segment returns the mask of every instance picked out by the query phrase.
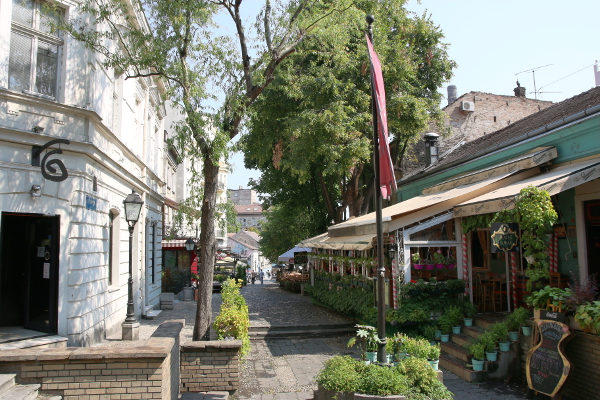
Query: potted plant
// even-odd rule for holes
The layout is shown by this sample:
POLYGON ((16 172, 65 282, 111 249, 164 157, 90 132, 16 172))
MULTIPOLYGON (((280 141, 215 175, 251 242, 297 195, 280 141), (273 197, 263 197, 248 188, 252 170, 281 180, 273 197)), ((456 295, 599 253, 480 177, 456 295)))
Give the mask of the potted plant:
POLYGON ((427 324, 422 327, 422 333, 425 338, 431 343, 431 342, 435 343, 436 337, 436 333, 437 327, 436 329, 435 325, 429 324, 427 324))
POLYGON ((435 265, 436 268, 441 269, 445 268, 445 264, 446 258, 443 254, 441 250, 442 249, 439 249, 433 253, 433 261, 435 265))
POLYGON ((464 293, 465 285, 465 281, 461 279, 452 279, 447 281, 446 282, 446 289, 448 294, 455 294, 464 293))
POLYGON ((393 359, 395 362, 399 362, 407 356, 407 353, 405 348, 405 344, 408 339, 407 336, 401 333, 397 333, 388 340, 392 343, 392 349, 393 359))
POLYGON ((445 263, 446 268, 451 269, 455 268, 456 264, 456 259, 449 254, 448 255, 445 259, 444 265, 445 263))
POLYGON ((420 252, 418 252, 411 254, 411 258, 413 266, 416 269, 423 269, 424 265, 424 261, 421 257, 419 253, 420 252))
POLYGON ((505 352, 510 350, 510 342, 508 334, 508 326, 506 321, 502 321, 504 322, 499 322, 492 325, 491 330, 492 334, 494 338, 498 343, 501 352, 503 351, 505 352))
POLYGON ((357 338, 360 340, 361 355, 363 360, 367 359, 367 362, 375 362, 377 355, 378 345, 380 341, 378 337, 376 328, 366 325, 356 325, 357 329, 356 336, 351 338, 348 342, 347 346, 350 347, 354 346, 356 344, 357 338))
POLYGON ((444 314, 439 318, 438 323, 438 325, 440 329, 441 333, 441 342, 448 342, 449 340, 449 336, 452 329, 453 322, 450 317, 446 314, 444 314))
POLYGON ((474 371, 483 371, 485 352, 485 347, 483 343, 476 342, 470 346, 469 351, 473 356, 472 363, 474 371))
POLYGON ((477 312, 477 308, 474 304, 469 301, 465 301, 463 305, 463 310, 464 316, 463 321, 465 326, 468 327, 472 326, 474 313, 475 314, 477 312))
POLYGON ((506 320, 509 337, 510 341, 515 341, 518 339, 518 335, 520 327, 524 325, 525 321, 530 318, 530 311, 523 307, 519 307, 510 314, 506 320))
POLYGON ((433 368, 433 369, 437 371, 438 369, 439 362, 439 358, 441 353, 441 350, 439 344, 434 344, 429 346, 426 357, 428 361, 433 368))
POLYGON ((459 334, 461 329, 461 325, 460 325, 463 320, 463 314, 461 309, 457 306, 454 306, 447 309, 445 314, 448 315, 449 318, 452 324, 452 330, 454 334, 459 334))
POLYGON ((494 335, 491 331, 485 331, 479 338, 478 343, 482 343, 485 349, 486 359, 489 361, 496 361, 497 359, 496 343, 497 341, 494 335))
POLYGON ((586 332, 600 332, 600 301, 596 301, 598 300, 585 304, 583 304, 578 307, 574 316, 574 318, 579 324, 582 329, 586 332))

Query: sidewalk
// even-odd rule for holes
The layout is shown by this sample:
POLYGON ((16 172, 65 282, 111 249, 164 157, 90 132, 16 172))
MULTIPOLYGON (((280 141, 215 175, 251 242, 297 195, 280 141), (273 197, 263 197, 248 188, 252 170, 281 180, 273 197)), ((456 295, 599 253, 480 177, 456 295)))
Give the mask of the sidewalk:
MULTIPOLYGON (((233 398, 240 400, 313 400, 313 391, 317 388, 313 380, 328 359, 336 355, 357 354, 358 349, 346 347, 350 336, 334 338, 252 340, 251 352, 241 366, 240 388, 233 398)), ((275 281, 265 279, 264 284, 256 283, 245 286, 240 290, 249 306, 251 325, 286 325, 290 326, 347 323, 347 319, 329 310, 313 305, 309 297, 281 290, 275 281)), ((468 383, 450 372, 444 371, 444 383, 455 395, 455 400, 510 400, 525 399, 525 387, 513 384, 508 386, 502 382, 489 382, 478 384, 468 383)), ((196 309, 196 302, 175 302, 173 310, 164 310, 156 320, 140 320, 140 340, 146 340, 162 322, 174 319, 185 319, 186 324, 181 337, 182 343, 191 339, 196 309)), ((118 337, 109 337, 105 345, 127 346, 133 343, 120 341, 120 333, 118 337)), ((213 294, 213 316, 218 313, 220 302, 220 294, 213 294)), ((541 396, 536 398, 540 400, 548 397, 541 396)))

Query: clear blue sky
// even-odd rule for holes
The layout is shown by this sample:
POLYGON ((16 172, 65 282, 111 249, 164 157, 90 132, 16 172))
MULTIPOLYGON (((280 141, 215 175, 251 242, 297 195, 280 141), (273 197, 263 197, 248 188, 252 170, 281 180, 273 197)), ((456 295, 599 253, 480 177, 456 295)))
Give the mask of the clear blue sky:
MULTIPOLYGON (((525 71, 545 66, 534 72, 537 91, 561 93, 539 93, 538 99, 559 102, 590 89, 595 85, 592 64, 600 58, 600 0, 543 1, 542 0, 423 0, 420 5, 416 0, 409 0, 406 8, 421 15, 426 9, 434 22, 439 25, 445 36, 444 42, 449 44, 448 55, 459 64, 452 79, 439 90, 446 96, 446 85, 456 84, 458 96, 471 91, 477 91, 503 95, 512 95, 517 79, 527 90, 527 96, 534 98, 533 73, 525 71)), ((244 170, 242 154, 236 154, 231 160, 234 170, 228 177, 228 187, 236 189, 240 186, 247 188, 249 177, 259 177, 259 172, 244 170)), ((259 2, 254 1, 250 4, 258 6, 259 2)))

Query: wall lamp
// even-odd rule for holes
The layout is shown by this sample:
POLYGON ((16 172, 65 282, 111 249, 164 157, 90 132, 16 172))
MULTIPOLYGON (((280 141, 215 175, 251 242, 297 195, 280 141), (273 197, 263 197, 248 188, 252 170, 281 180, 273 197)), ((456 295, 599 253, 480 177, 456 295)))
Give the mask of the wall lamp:
POLYGON ((39 185, 33 184, 30 190, 31 197, 38 198, 36 197, 41 197, 41 192, 40 194, 41 188, 41 186, 39 185))
POLYGON ((38 126, 37 125, 33 127, 32 130, 35 133, 42 133, 44 131, 44 127, 38 126))

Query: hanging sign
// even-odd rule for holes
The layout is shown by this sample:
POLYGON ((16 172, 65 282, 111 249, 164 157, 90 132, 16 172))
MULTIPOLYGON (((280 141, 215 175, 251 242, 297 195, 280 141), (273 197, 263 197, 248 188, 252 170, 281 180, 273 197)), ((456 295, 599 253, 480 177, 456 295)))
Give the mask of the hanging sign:
POLYGON ((491 237, 492 245, 491 247, 492 253, 509 252, 517 252, 518 250, 519 237, 518 233, 519 231, 518 224, 514 223, 491 223, 491 237))
POLYGON ((64 144, 69 145, 70 141, 66 139, 56 139, 50 141, 42 146, 34 146, 32 150, 32 166, 41 166, 41 172, 43 177, 48 180, 56 182, 60 182, 66 180, 68 177, 68 173, 64 164, 61 160, 58 159, 46 160, 54 154, 62 154, 62 149, 60 148, 49 151, 45 154, 40 163, 39 158, 42 152, 50 147, 50 146, 58 144, 64 144), (52 175, 47 172, 49 171, 53 174, 59 174, 57 175, 52 175), (59 172, 55 166, 61 171, 59 172))
POLYGON ((294 252, 294 258, 295 264, 304 264, 308 262, 308 258, 306 250, 302 252, 294 252))
POLYGON ((529 388, 535 391, 549 396, 554 397, 562 387, 566 380, 571 370, 571 363, 566 356, 563 349, 565 341, 571 334, 569 326, 558 321, 535 319, 535 323, 539 326, 541 337, 540 343, 529 351, 526 362, 527 381, 529 388))

